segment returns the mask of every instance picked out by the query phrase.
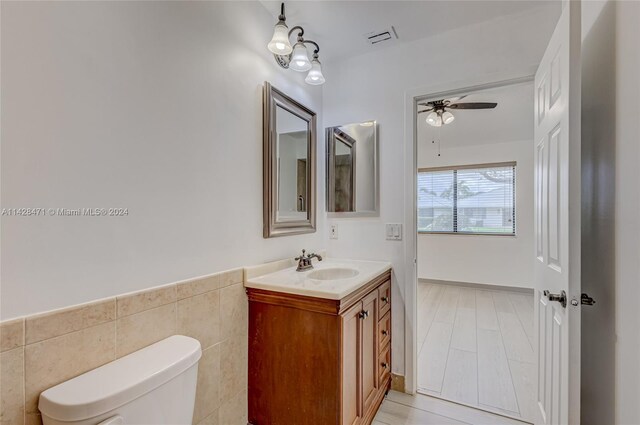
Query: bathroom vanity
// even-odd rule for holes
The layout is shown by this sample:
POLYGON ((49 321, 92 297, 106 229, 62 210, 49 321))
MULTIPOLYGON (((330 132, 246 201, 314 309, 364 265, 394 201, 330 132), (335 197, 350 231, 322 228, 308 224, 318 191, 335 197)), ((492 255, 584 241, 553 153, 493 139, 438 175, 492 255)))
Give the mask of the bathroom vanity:
POLYGON ((254 425, 303 424, 370 424, 391 384, 391 266, 387 262, 328 260, 314 263, 315 269, 297 273, 294 266, 253 278, 248 274, 245 281, 249 302, 249 352, 248 397, 249 423, 254 425))

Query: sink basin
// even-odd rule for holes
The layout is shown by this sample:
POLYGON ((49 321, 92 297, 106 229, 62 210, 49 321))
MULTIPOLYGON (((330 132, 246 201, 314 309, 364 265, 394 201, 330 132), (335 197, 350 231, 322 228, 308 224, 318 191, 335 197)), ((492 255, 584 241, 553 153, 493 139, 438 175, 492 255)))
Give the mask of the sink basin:
POLYGON ((317 270, 311 272, 308 277, 311 279, 322 280, 335 280, 351 278, 356 276, 360 273, 358 270, 350 268, 326 268, 317 270))

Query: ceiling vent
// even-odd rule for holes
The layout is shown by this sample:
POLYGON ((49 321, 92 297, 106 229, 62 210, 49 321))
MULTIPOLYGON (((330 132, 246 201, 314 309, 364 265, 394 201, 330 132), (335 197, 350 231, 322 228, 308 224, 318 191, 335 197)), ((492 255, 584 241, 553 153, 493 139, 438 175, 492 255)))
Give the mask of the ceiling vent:
POLYGON ((398 37, 395 28, 392 26, 388 28, 378 31, 371 32, 364 35, 368 43, 372 45, 377 45, 383 43, 387 43, 398 39, 398 37))

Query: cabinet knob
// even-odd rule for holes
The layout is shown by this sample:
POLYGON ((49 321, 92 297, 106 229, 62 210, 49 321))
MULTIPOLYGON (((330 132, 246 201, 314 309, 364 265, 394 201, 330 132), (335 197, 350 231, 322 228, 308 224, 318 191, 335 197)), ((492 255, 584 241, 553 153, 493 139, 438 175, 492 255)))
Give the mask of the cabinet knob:
POLYGON ((387 296, 383 296, 382 298, 381 296, 381 301, 385 303, 388 303, 389 302, 389 298, 387 296))
POLYGON ((386 362, 382 362, 384 363, 381 363, 381 365, 384 369, 388 369, 388 364, 386 362))
POLYGON ((364 310, 360 312, 359 317, 364 320, 365 319, 368 317, 369 313, 369 311, 368 310, 364 310))
POLYGON ((388 335, 388 331, 386 330, 382 330, 381 332, 383 336, 387 336, 388 335))

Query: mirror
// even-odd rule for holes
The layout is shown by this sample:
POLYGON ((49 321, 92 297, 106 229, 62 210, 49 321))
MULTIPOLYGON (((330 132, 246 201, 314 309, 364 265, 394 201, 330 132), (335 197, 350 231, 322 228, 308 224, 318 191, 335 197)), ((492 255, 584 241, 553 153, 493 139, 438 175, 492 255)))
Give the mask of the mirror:
POLYGON ((264 179, 263 201, 264 205, 264 224, 263 237, 268 238, 278 236, 315 232, 315 174, 316 114, 312 111, 273 87, 268 83, 264 85, 264 127, 263 131, 264 179))
POLYGON ((326 128, 327 150, 327 210, 330 216, 376 216, 379 212, 377 123, 373 120, 360 123, 356 123, 326 128))

